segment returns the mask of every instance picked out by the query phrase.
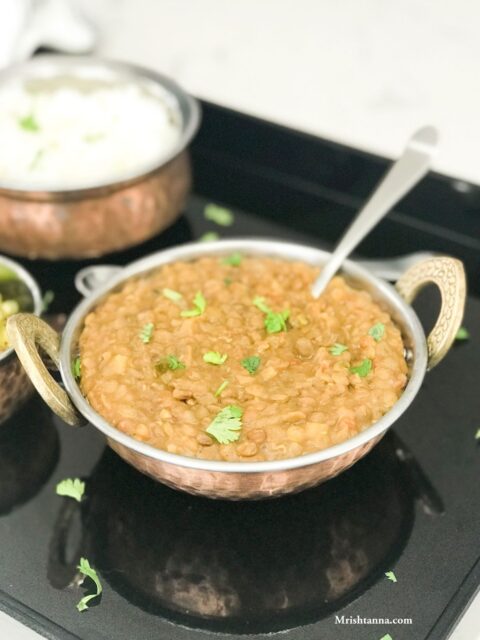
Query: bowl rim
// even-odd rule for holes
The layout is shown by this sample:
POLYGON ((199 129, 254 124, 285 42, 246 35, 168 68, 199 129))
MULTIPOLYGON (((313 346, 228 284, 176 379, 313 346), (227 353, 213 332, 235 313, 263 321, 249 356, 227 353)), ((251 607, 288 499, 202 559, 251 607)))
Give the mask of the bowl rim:
MULTIPOLYGON (((5 265, 14 272, 15 272, 19 279, 25 283, 29 289, 33 299, 34 307, 33 314, 37 316, 41 316, 43 309, 43 301, 41 291, 39 285, 30 273, 21 265, 17 262, 1 254, 0 255, 0 265, 5 265)), ((10 356, 14 354, 14 347, 10 347, 4 351, 0 351, 0 367, 10 356)))
POLYGON ((0 71, 0 94, 3 84, 12 79, 28 76, 28 71, 44 67, 60 73, 81 68, 104 68, 127 78, 135 77, 153 82, 161 87, 174 98, 180 113, 182 102, 186 108, 186 117, 182 122, 180 135, 176 144, 169 153, 152 162, 140 164, 136 170, 122 173, 114 180, 97 182, 93 181, 82 186, 66 183, 59 188, 47 183, 29 187, 27 182, 22 183, 0 179, 0 192, 4 192, 25 198, 42 199, 51 194, 51 198, 95 195, 107 191, 112 191, 141 180, 157 172, 179 155, 189 144, 198 130, 201 120, 201 108, 199 102, 172 79, 154 70, 133 63, 96 56, 82 56, 54 54, 40 54, 26 61, 16 63, 0 71))
POLYGON ((260 473, 279 472, 312 465, 341 456, 382 435, 404 412, 416 396, 426 373, 428 358, 426 340, 422 325, 412 307, 406 303, 392 285, 377 278, 367 270, 351 260, 345 261, 342 271, 348 275, 368 282, 401 314, 414 340, 416 353, 411 368, 410 377, 404 391, 393 407, 376 422, 352 438, 322 450, 296 457, 269 461, 245 462, 231 462, 197 458, 170 453, 135 439, 112 426, 98 413, 91 406, 81 392, 71 371, 72 347, 80 324, 91 308, 113 289, 130 278, 177 260, 189 260, 208 255, 223 255, 238 251, 246 255, 272 257, 304 261, 308 264, 321 264, 330 256, 329 252, 306 245, 267 239, 263 240, 242 238, 205 243, 193 242, 160 251, 132 262, 82 301, 69 316, 62 337, 60 351, 60 372, 65 387, 73 403, 83 416, 109 439, 113 440, 127 448, 145 456, 169 464, 209 472, 244 473, 260 473))

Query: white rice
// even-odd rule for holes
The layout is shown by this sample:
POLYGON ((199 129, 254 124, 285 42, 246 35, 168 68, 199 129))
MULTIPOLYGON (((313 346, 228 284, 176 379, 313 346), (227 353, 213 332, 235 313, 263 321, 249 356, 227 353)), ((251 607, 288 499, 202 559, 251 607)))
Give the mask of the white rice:
POLYGON ((37 79, 32 83, 23 80, 11 81, 0 89, 0 183, 8 183, 20 188, 56 189, 85 187, 113 182, 142 171, 146 167, 169 156, 179 139, 181 127, 181 117, 171 95, 146 80, 142 85, 130 80, 100 83, 87 89, 66 77, 56 79, 52 86, 51 79, 43 84, 37 79))

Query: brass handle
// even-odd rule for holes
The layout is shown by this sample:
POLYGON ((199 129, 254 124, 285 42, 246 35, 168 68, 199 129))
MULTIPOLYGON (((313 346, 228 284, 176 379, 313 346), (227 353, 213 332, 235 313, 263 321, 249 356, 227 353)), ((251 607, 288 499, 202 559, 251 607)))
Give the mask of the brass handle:
POLYGON ((31 314, 21 313, 9 318, 7 322, 7 332, 8 338, 32 383, 43 399, 62 420, 73 426, 81 426, 85 424, 85 420, 74 406, 65 390, 56 382, 47 369, 39 354, 38 346, 40 346, 59 369, 59 353, 60 337, 51 327, 38 317, 31 314))
POLYGON ((435 325, 427 339, 428 355, 428 369, 431 369, 441 361, 451 347, 462 321, 466 296, 466 279, 462 261, 449 257, 434 257, 415 265, 406 271, 396 283, 396 288, 405 301, 410 304, 414 299, 420 290, 429 284, 436 284, 441 294, 441 308, 439 316, 435 325))

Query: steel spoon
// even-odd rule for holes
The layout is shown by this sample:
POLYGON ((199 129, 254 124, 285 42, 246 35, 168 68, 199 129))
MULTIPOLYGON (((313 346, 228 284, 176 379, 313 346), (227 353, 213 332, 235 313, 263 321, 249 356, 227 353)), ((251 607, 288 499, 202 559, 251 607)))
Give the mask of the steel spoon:
POLYGON ((438 132, 434 127, 428 126, 420 129, 410 138, 402 155, 392 166, 346 232, 333 252, 330 258, 313 284, 311 289, 313 297, 318 298, 341 266, 343 262, 371 230, 391 209, 395 204, 413 188, 428 171, 435 151, 438 139, 438 132))

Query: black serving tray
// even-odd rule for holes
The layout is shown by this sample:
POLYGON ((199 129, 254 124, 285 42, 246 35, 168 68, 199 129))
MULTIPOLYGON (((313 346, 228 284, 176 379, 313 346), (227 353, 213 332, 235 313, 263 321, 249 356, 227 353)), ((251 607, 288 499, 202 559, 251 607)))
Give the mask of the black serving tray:
MULTIPOLYGON (((195 498, 159 485, 132 469, 106 448, 102 436, 91 426, 77 430, 62 423, 36 398, 0 430, 0 608, 51 639, 62 640, 165 640, 278 637, 287 640, 379 640, 388 632, 394 640, 444 640, 479 586, 480 490, 478 475, 480 451, 474 438, 478 425, 478 365, 480 361, 479 300, 470 295, 464 320, 472 335, 470 341, 455 346, 442 364, 428 375, 415 403, 366 458, 336 479, 298 495, 265 502, 232 503, 195 498), (82 554, 99 570, 104 589, 101 600, 82 614, 74 606, 85 591, 77 585, 75 566, 82 554), (61 478, 84 477, 88 488, 82 504, 55 495, 55 485, 61 478), (357 617, 384 620, 376 623, 355 623, 357 617), (393 584, 384 575, 393 570, 399 582, 393 584), (398 618, 411 618, 412 624, 388 623, 398 618)), ((389 163, 385 160, 204 103, 204 122, 192 150, 196 188, 184 215, 169 230, 140 247, 96 261, 123 264, 155 250, 201 237, 204 232, 216 230, 223 236, 270 236, 327 247, 337 238, 389 163), (231 207, 236 213, 233 227, 217 228, 202 217, 205 204, 211 200, 231 207)), ((432 174, 386 218, 358 250, 374 258, 428 249, 462 257, 469 271, 471 292, 477 292, 480 249, 479 188, 432 174)), ((24 262, 44 287, 57 293, 50 312, 67 315, 80 298, 72 286, 73 276, 85 263, 24 262)), ((425 323, 432 323, 438 302, 433 291, 421 296, 417 308, 425 323)))

